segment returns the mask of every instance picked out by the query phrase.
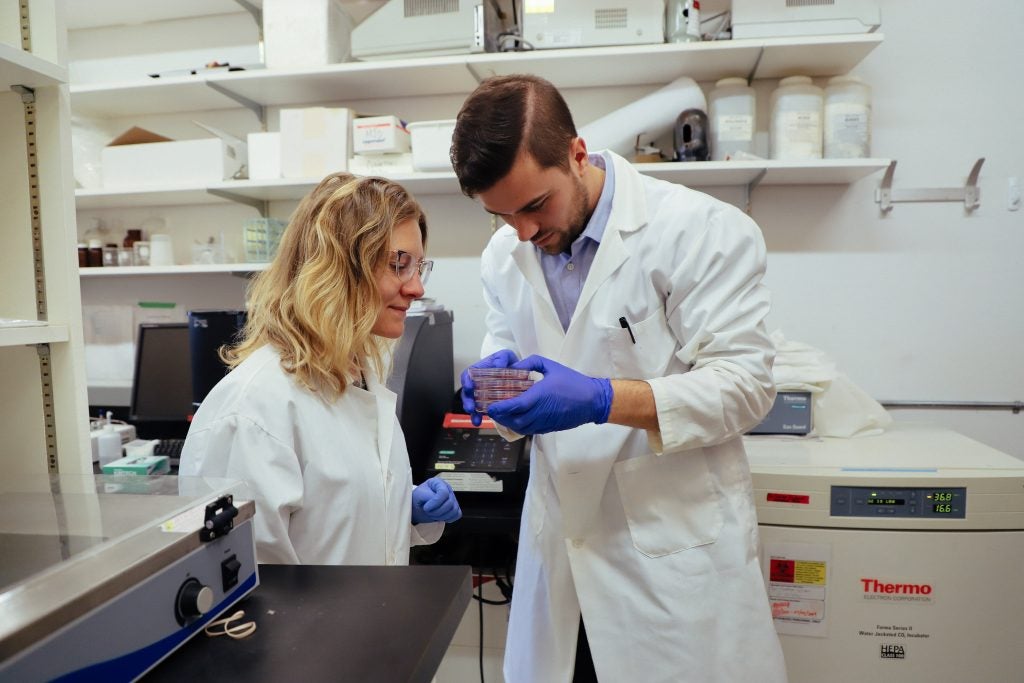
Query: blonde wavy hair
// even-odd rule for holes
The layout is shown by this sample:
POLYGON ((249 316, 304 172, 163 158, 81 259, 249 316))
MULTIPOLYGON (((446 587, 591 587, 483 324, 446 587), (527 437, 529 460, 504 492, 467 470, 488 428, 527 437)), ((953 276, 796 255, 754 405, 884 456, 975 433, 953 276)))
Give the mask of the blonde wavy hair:
POLYGON ((374 371, 379 379, 387 376, 392 341, 371 333, 382 305, 376 274, 388 261, 393 227, 410 219, 417 220, 425 244, 428 230, 422 208, 402 186, 387 179, 336 173, 328 176, 302 200, 284 232, 274 261, 250 284, 248 314, 240 343, 221 349, 221 358, 233 369, 258 348, 270 343, 280 354, 282 368, 293 375, 301 385, 329 400, 337 397, 367 369, 374 371))

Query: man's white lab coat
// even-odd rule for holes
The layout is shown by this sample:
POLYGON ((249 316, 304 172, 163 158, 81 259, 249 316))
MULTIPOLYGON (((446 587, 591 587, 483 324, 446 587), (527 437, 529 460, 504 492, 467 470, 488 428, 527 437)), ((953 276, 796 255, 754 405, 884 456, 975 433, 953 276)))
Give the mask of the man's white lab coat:
POLYGON ((493 236, 481 259, 488 328, 481 355, 509 347, 522 357, 538 353, 591 376, 649 380, 656 402, 661 434, 613 425, 585 425, 572 430, 535 437, 522 523, 504 670, 508 683, 570 681, 581 609, 598 678, 603 681, 766 683, 785 680, 785 669, 757 558, 757 529, 750 474, 740 435, 767 414, 775 394, 771 371, 774 350, 763 325, 770 297, 761 283, 767 254, 757 225, 738 209, 683 187, 639 175, 626 160, 613 154, 616 188, 609 221, 568 330, 564 331, 552 304, 535 248, 506 225, 493 236), (618 320, 626 318, 636 342, 618 320))

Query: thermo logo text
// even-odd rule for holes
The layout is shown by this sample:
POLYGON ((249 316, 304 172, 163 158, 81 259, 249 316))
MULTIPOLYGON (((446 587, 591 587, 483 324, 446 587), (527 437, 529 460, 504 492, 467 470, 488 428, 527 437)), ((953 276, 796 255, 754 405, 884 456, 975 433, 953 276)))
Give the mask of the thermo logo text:
POLYGON ((867 594, 921 595, 931 595, 932 591, 932 585, 926 584, 887 583, 871 578, 861 578, 863 592, 867 594))

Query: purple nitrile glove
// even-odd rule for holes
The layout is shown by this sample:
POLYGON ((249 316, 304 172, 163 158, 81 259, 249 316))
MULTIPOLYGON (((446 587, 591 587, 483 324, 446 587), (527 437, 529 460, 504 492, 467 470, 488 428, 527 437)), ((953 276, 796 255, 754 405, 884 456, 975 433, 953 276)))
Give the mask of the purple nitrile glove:
POLYGON ((454 493, 449 484, 439 477, 432 477, 419 485, 412 491, 412 511, 411 516, 413 524, 442 521, 448 523, 456 521, 462 516, 461 510, 454 493))
POLYGON ((465 370, 461 373, 462 401, 464 411, 471 416, 473 425, 479 427, 482 421, 482 414, 475 410, 474 383, 469 373, 469 368, 508 368, 518 361, 518 357, 512 350, 502 349, 482 359, 465 370))
POLYGON ((544 378, 517 397, 493 403, 488 407, 488 415, 496 422, 520 434, 526 435, 539 434, 570 429, 591 422, 601 424, 607 422, 611 408, 613 393, 610 380, 605 378, 595 378, 587 376, 542 356, 533 355, 511 366, 517 369, 526 369, 542 373, 544 378))

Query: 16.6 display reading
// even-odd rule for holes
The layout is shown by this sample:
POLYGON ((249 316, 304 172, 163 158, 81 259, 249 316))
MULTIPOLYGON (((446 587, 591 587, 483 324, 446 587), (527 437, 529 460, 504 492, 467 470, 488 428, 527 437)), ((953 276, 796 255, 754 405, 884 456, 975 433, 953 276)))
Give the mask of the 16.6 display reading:
POLYGON ((949 491, 935 491, 930 496, 933 502, 932 509, 933 513, 938 514, 948 514, 952 513, 952 507, 951 502, 953 499, 953 492, 949 491))

